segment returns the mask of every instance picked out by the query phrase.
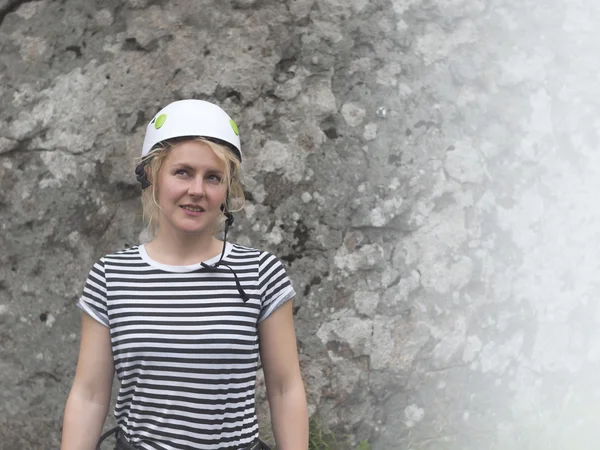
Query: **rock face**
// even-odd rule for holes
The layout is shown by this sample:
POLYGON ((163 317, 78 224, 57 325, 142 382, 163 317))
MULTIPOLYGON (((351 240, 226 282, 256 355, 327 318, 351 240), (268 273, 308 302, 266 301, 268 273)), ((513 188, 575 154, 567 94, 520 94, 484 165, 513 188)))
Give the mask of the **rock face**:
MULTIPOLYGON (((271 250, 284 261, 299 293, 294 307, 303 370, 311 411, 340 436, 340 449, 351 449, 363 439, 374 449, 596 449, 598 440, 600 345, 598 294, 600 209, 595 198, 600 189, 600 90, 597 51, 600 4, 594 0, 488 0, 294 0, 164 1, 0 0, 0 374, 0 450, 59 448, 62 410, 75 369, 80 317, 75 305, 89 267, 102 254, 139 242, 142 226, 138 187, 133 176, 134 159, 140 152, 145 124, 161 106, 180 98, 208 99, 220 103, 239 124, 246 158, 247 209, 238 215, 232 236, 237 242, 271 250)), ((268 430, 264 391, 259 391, 264 429, 268 430)))

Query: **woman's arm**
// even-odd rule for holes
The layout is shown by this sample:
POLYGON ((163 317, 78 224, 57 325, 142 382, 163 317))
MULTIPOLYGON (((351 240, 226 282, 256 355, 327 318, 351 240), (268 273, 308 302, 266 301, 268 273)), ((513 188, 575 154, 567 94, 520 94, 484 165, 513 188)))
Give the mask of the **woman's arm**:
POLYGON ((82 329, 79 354, 75 378, 67 400, 63 421, 61 450, 94 450, 101 433, 110 403, 111 391, 114 372, 114 365, 112 355, 109 329, 92 318, 86 313, 82 313, 82 329))
POLYGON ((305 391, 300 372, 294 327, 291 301, 288 301, 259 324, 260 353, 263 367, 271 415, 272 426, 278 450, 308 450, 308 415, 305 391))

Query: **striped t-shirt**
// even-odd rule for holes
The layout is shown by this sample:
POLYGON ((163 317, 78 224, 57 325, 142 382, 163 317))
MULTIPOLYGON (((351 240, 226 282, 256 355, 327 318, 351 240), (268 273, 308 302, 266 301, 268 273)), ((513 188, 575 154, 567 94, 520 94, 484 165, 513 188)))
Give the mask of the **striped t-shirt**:
MULTIPOLYGON (((294 290, 280 261, 269 253, 227 242, 222 263, 233 269, 249 299, 246 303, 241 298, 232 271, 222 265, 210 271, 199 264, 187 266, 171 266, 152 261, 142 245, 107 255, 95 263, 89 274, 78 306, 99 322, 109 327, 115 368, 121 385, 114 412, 118 423, 128 440, 141 449, 183 450, 212 449, 237 449, 250 443, 258 437, 258 424, 255 409, 255 383, 259 351, 257 325, 281 305, 294 296, 294 290)), ((221 255, 203 263, 210 265, 217 263, 221 255)))

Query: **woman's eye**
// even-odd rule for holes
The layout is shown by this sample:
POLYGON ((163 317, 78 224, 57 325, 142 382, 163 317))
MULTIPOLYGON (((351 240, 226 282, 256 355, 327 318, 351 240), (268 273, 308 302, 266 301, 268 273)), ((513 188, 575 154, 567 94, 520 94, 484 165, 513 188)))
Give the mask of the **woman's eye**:
POLYGON ((180 169, 175 172, 176 175, 186 175, 188 174, 187 170, 181 169, 180 169))
POLYGON ((212 181, 221 182, 221 177, 213 174, 208 176, 208 179, 212 181))

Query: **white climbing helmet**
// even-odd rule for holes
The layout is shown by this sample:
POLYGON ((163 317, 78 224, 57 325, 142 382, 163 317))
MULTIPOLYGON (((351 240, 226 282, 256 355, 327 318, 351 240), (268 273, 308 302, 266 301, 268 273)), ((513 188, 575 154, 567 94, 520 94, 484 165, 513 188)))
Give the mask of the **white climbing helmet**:
POLYGON ((238 129, 236 124, 223 109, 216 105, 206 101, 193 99, 174 101, 162 109, 156 114, 147 127, 142 149, 142 157, 146 156, 155 145, 165 140, 179 137, 192 136, 201 136, 223 143, 232 149, 241 162, 242 156, 238 129))

